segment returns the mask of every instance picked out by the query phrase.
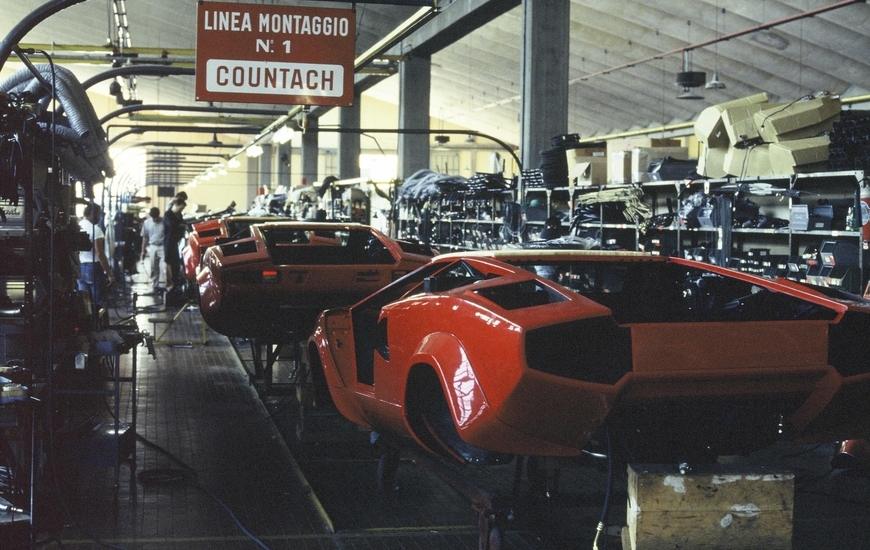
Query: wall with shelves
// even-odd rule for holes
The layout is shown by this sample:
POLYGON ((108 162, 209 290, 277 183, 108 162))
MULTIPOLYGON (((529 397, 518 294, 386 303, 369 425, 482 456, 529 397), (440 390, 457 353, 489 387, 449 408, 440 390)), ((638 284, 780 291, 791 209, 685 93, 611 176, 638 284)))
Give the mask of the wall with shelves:
MULTIPOLYGON (((622 243, 613 236, 637 228, 637 249, 660 254, 681 256, 771 277, 778 276, 837 288, 856 293, 861 293, 868 279, 866 244, 862 223, 867 220, 867 205, 862 205, 862 193, 869 195, 863 171, 837 171, 747 179, 729 178, 714 180, 645 183, 642 187, 643 199, 649 208, 649 216, 643 224, 610 224, 604 214, 601 222, 578 222, 576 208, 572 231, 598 228, 601 232, 601 245, 605 248, 631 248, 624 236, 622 243)), ((616 186, 602 187, 578 192, 599 193, 616 186)))
POLYGON ((439 178, 433 174, 424 186, 425 192, 408 191, 403 184, 398 203, 397 238, 414 239, 437 247, 443 252, 459 250, 492 249, 523 240, 523 222, 512 185, 499 174, 479 174, 472 178, 439 178))

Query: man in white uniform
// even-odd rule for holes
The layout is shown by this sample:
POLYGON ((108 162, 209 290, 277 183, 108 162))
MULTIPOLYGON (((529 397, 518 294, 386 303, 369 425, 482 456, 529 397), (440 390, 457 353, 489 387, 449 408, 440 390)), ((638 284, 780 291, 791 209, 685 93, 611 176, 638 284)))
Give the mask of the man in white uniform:
POLYGON ((112 270, 105 253, 105 238, 103 230, 99 225, 101 210, 99 205, 90 202, 84 209, 84 218, 78 222, 80 229, 87 234, 91 244, 90 250, 79 252, 81 277, 78 281, 78 289, 88 291, 91 297, 92 302, 97 308, 104 305, 106 291, 109 285, 115 282, 112 270))
POLYGON ((141 256, 143 260, 147 259, 146 265, 150 275, 153 289, 158 292, 165 291, 165 287, 161 282, 162 266, 164 262, 164 230, 163 221, 160 215, 160 209, 156 207, 152 207, 149 212, 149 217, 144 221, 141 232, 142 240, 142 252, 141 256))

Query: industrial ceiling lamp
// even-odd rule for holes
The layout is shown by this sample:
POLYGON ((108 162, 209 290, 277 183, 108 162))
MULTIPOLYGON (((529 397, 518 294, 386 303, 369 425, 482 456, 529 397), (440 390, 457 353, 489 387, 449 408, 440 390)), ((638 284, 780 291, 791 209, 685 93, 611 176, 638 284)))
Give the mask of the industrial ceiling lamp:
POLYGON ((675 84, 681 87, 681 92, 676 99, 702 99, 703 97, 694 93, 693 89, 704 85, 706 81, 706 73, 701 71, 691 71, 691 50, 683 50, 683 71, 677 73, 675 84))
MULTIPOLYGON (((715 51, 714 64, 714 73, 711 81, 706 84, 705 88, 709 89, 719 90, 727 88, 723 82, 719 80, 718 71, 718 39, 714 46, 715 51)), ((717 39, 719 36, 718 19, 719 9, 717 4, 716 21, 716 29, 717 39)), ((725 8, 722 8, 721 11, 724 19, 725 8)), ((724 20, 723 24, 724 27, 724 20)))
POLYGON ((725 83, 719 80, 718 71, 714 70, 712 80, 705 85, 705 89, 725 89, 726 87, 725 83))
POLYGON ((689 87, 683 86, 681 92, 677 95, 677 99, 686 100, 698 100, 703 99, 703 96, 697 94, 689 87))

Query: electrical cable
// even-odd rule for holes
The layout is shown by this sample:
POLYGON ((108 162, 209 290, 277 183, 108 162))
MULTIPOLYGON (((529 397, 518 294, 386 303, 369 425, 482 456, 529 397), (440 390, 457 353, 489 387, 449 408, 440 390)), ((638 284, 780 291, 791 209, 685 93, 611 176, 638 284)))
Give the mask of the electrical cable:
POLYGON ((807 101, 813 99, 813 95, 805 95, 790 102, 784 106, 777 110, 765 116, 762 120, 759 129, 763 131, 766 123, 769 118, 784 111, 789 108, 793 105, 801 101, 807 101))
MULTIPOLYGON (((605 428, 605 437, 607 452, 607 478, 605 490, 605 498, 599 523, 598 523, 593 543, 593 550, 598 550, 598 540, 600 535, 606 528, 607 516, 609 512, 613 483, 613 455, 611 442, 609 428, 605 428)), ((607 540, 605 536, 605 549, 607 545, 607 540)))
POLYGON ((188 475, 193 478, 193 486, 202 491, 217 504, 224 509, 236 525, 247 537, 264 550, 270 550, 268 546, 247 529, 224 502, 210 490, 196 481, 197 471, 166 449, 148 440, 137 433, 136 438, 140 441, 163 454, 182 468, 182 472, 177 472, 170 469, 144 470, 138 474, 138 478, 146 483, 159 481, 176 482, 188 479, 188 475))

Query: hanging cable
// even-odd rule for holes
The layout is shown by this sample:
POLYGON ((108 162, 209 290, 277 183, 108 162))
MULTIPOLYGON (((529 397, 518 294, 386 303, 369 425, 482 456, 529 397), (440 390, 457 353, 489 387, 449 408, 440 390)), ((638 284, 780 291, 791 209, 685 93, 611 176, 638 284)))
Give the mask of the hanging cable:
MULTIPOLYGON (((610 435, 609 428, 605 428, 605 438, 607 453, 607 476, 605 492, 605 499, 599 523, 596 529, 596 534, 593 543, 593 550, 598 550, 598 540, 601 533, 606 530, 607 516, 609 512, 613 481, 613 454, 610 435)), ((605 540, 605 548, 606 546, 606 538, 605 540)))

